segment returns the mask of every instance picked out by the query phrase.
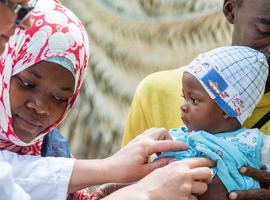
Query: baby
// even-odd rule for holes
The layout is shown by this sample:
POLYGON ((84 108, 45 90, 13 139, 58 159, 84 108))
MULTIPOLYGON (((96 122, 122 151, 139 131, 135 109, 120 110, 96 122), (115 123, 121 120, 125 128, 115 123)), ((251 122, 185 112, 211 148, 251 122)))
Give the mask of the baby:
POLYGON ((228 199, 229 192, 236 190, 247 190, 259 188, 259 183, 252 178, 241 175, 238 171, 241 166, 248 166, 269 171, 269 158, 268 154, 270 141, 269 136, 265 135, 257 129, 252 129, 242 128, 242 124, 251 114, 263 95, 268 72, 268 65, 265 56, 257 51, 247 47, 230 46, 215 49, 199 56, 187 66, 184 72, 182 81, 183 87, 183 96, 186 100, 181 106, 181 117, 187 128, 172 129, 169 131, 174 140, 181 141, 185 141, 190 149, 186 151, 174 151, 163 153, 156 159, 167 157, 172 157, 178 160, 195 157, 209 157, 217 162, 216 166, 213 170, 213 182, 210 184, 206 193, 198 197, 198 199, 228 199))

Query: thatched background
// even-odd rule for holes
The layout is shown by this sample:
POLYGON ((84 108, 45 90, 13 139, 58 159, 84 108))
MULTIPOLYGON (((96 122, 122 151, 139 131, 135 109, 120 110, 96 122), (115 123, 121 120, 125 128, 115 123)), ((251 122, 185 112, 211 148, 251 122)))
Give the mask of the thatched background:
POLYGON ((74 156, 78 158, 104 158, 119 150, 123 131, 131 102, 136 87, 143 78, 149 74, 157 71, 177 68, 187 64, 199 54, 219 46, 230 45, 231 41, 231 27, 227 22, 222 12, 222 0, 75 0, 60 0, 63 4, 75 13, 84 25, 88 33, 91 51, 88 71, 79 97, 71 111, 59 128, 69 142, 74 156))

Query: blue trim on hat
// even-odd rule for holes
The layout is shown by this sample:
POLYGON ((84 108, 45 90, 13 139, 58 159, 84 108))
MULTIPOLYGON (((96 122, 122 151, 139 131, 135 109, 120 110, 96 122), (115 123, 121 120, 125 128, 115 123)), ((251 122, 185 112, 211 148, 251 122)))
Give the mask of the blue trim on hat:
POLYGON ((239 115, 235 112, 236 111, 232 109, 220 96, 218 96, 214 99, 213 99, 219 106, 223 111, 231 117, 236 117, 239 115))
POLYGON ((202 83, 204 83, 205 87, 211 91, 214 97, 213 100, 219 105, 222 110, 226 112, 230 117, 236 117, 238 116, 236 112, 229 106, 227 102, 224 101, 222 97, 219 96, 229 87, 229 86, 222 76, 213 68, 211 69, 210 67, 210 70, 201 78, 202 83))
POLYGON ((209 90, 213 92, 214 96, 218 96, 226 90, 229 86, 221 75, 213 68, 212 68, 203 78, 202 76, 202 81, 209 90), (209 85, 209 80, 213 82, 218 84, 218 88, 217 88, 219 91, 221 93, 217 93, 218 91, 215 91, 214 88, 209 85))

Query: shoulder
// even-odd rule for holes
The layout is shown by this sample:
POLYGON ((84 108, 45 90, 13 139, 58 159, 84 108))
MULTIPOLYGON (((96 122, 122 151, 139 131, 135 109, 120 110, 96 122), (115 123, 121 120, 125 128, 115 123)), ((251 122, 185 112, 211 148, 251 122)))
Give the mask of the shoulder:
POLYGON ((160 92, 165 93, 163 92, 170 91, 178 91, 179 93, 179 87, 182 91, 182 77, 185 67, 182 67, 177 69, 171 70, 162 71, 151 74, 144 78, 138 86, 136 92, 142 95, 145 94, 160 92))

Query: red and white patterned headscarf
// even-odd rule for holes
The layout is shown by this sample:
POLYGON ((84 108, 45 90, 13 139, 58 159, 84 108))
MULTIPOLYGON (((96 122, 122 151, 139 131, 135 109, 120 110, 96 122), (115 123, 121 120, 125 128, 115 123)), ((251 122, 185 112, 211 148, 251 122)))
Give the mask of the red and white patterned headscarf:
POLYGON ((32 27, 30 30, 26 31, 17 30, 14 36, 11 37, 5 51, 0 59, 0 78, 2 87, 0 87, 0 150, 5 150, 19 149, 16 151, 20 154, 40 155, 40 148, 43 136, 58 125, 69 111, 77 97, 83 80, 89 54, 89 46, 87 34, 83 26, 74 14, 62 5, 56 0, 40 0, 36 6, 32 13, 32 27), (61 119, 56 123, 29 143, 25 143, 18 138, 13 131, 10 104, 9 93, 11 76, 16 74, 24 70, 41 61, 56 56, 68 58, 73 64, 75 72, 75 91, 69 101, 65 112, 61 119), (14 148, 17 146, 22 147, 23 148, 14 148))
MULTIPOLYGON (((32 28, 27 31, 17 30, 14 36, 11 37, 9 42, 6 46, 5 52, 3 54, 0 58, 0 79, 1 83, 0 92, 0 150, 9 150, 22 155, 40 155, 41 146, 44 135, 57 126, 67 114, 77 97, 83 80, 89 54, 89 44, 87 34, 83 26, 74 14, 62 5, 56 0, 39 0, 35 8, 32 13, 32 28), (73 65, 75 73, 75 90, 72 96, 69 100, 66 110, 60 120, 46 130, 35 138, 30 143, 26 143, 20 140, 13 131, 9 92, 11 76, 16 74, 26 69, 39 62, 56 56, 69 59, 73 65)), ((75 199, 89 199, 77 194, 75 199)))

